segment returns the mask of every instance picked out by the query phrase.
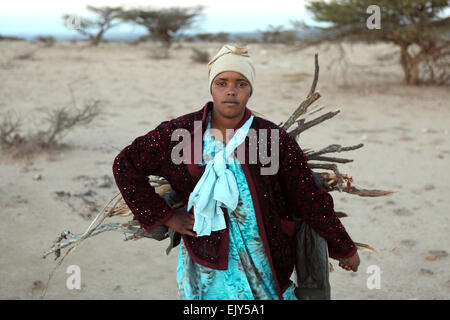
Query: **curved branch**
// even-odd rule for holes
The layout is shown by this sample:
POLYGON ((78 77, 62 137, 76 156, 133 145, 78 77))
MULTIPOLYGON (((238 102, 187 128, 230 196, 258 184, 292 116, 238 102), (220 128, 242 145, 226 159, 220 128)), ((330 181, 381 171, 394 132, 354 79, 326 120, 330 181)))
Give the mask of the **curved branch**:
POLYGON ((340 112, 339 108, 338 110, 337 110, 333 112, 329 112, 317 118, 312 120, 305 123, 305 119, 302 119, 298 120, 299 125, 298 126, 298 127, 288 132, 290 136, 296 137, 302 132, 324 121, 332 118, 340 112))

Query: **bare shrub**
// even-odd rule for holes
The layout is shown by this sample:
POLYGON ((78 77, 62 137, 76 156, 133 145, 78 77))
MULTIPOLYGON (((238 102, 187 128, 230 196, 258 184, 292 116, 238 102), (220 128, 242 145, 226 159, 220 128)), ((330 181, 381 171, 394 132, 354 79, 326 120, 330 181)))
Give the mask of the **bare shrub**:
POLYGON ((19 133, 20 129, 22 125, 22 121, 19 115, 15 112, 11 111, 7 111, 3 118, 1 122, 0 131, 0 144, 2 147, 20 143, 19 139, 21 139, 19 133))
POLYGON ((44 47, 52 47, 55 43, 55 38, 51 36, 38 36, 36 40, 40 43, 42 43, 44 47))
POLYGON ((201 64, 208 63, 210 60, 210 56, 208 52, 207 51, 203 51, 199 49, 195 48, 192 48, 193 52, 193 53, 191 56, 192 61, 196 62, 197 63, 203 63, 201 64))
POLYGON ((43 148, 49 148, 57 144, 59 140, 75 127, 77 126, 89 124, 94 118, 100 114, 99 106, 100 102, 99 100, 92 100, 87 102, 82 109, 77 109, 75 105, 54 110, 45 111, 46 116, 45 119, 48 125, 48 129, 44 131, 39 131, 38 134, 41 137, 39 141, 43 148), (72 112, 72 106, 76 110, 72 112))
POLYGON ((42 124, 37 127, 39 128, 43 127, 46 129, 38 129, 33 132, 25 134, 21 134, 20 129, 23 122, 21 116, 7 112, 2 118, 0 131, 0 146, 3 151, 8 151, 12 154, 13 158, 21 158, 40 151, 56 149, 63 147, 60 141, 70 131, 79 126, 89 124, 94 118, 100 114, 100 100, 93 100, 86 102, 83 108, 77 109, 74 99, 69 106, 67 106, 53 110, 46 109, 42 112, 46 115, 41 120, 42 124))

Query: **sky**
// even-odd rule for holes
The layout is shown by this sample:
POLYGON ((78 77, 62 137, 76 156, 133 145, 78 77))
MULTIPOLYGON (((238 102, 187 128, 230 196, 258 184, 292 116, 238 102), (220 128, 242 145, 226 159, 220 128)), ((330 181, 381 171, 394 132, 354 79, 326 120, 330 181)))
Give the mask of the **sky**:
MULTIPOLYGON (((147 0, 67 0, 0 0, 0 35, 7 35, 69 35, 77 31, 65 28, 62 18, 62 14, 76 14, 82 17, 87 15, 86 5, 98 6, 122 6, 126 8, 145 6, 152 6, 157 8, 175 6, 188 7, 186 6, 205 5, 204 15, 192 29, 192 32, 249 32, 265 30, 269 24, 290 27, 289 21, 303 19, 307 22, 312 22, 304 7, 306 0, 298 0, 254 1, 236 0, 161 0, 157 1, 147 0)), ((123 26, 110 32, 124 32, 143 31, 140 27, 123 26)))

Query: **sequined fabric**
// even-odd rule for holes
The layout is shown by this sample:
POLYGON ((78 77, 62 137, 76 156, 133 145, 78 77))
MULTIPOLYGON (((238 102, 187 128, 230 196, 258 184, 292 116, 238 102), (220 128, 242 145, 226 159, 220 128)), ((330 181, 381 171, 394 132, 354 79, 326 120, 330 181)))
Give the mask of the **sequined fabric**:
MULTIPOLYGON (((268 129, 267 147, 270 151, 270 128, 279 130, 279 142, 280 168, 275 175, 261 175, 260 170, 264 165, 259 161, 255 164, 249 164, 249 138, 245 142, 246 146, 245 163, 241 161, 253 202, 259 232, 274 276, 278 297, 282 299, 282 294, 291 284, 290 276, 294 268, 295 258, 295 228, 294 217, 299 217, 311 225, 328 243, 330 258, 346 258, 352 256, 358 249, 335 214, 331 195, 321 189, 315 184, 311 170, 302 151, 297 142, 282 129, 272 122, 255 116, 251 127, 259 134, 259 129, 268 129)), ((148 175, 154 175, 166 178, 186 204, 190 195, 202 173, 202 169, 198 164, 175 163, 171 161, 171 152, 180 140, 171 139, 172 132, 182 127, 192 134, 194 130, 194 121, 202 121, 201 133, 206 131, 206 116, 213 107, 213 102, 209 101, 202 109, 162 123, 146 134, 137 138, 116 156, 113 166, 113 172, 116 183, 127 205, 145 230, 150 231, 164 223, 173 216, 173 211, 148 183, 148 175)), ((211 236, 196 238, 183 234, 183 242, 190 256, 197 263, 213 269, 224 270, 228 269, 229 239, 229 222, 227 218, 227 229, 212 232, 211 236)), ((251 116, 251 110, 246 107, 245 116, 235 129, 239 128, 251 116)), ((191 142, 191 157, 195 153, 191 142)))

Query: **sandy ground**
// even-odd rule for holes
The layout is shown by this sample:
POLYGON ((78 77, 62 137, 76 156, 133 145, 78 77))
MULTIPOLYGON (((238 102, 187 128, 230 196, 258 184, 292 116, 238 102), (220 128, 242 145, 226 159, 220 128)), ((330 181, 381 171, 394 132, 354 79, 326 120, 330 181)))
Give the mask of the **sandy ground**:
MULTIPOLYGON (((338 109, 342 111, 334 118, 302 134, 299 143, 301 147, 319 149, 333 143, 349 146, 364 142, 363 149, 335 155, 355 160, 351 163, 339 165, 340 171, 353 177, 355 187, 397 191, 390 197, 366 198, 332 191, 336 211, 343 211, 351 215, 342 221, 354 241, 371 244, 379 253, 360 252, 361 264, 358 273, 344 271, 331 259, 335 270, 331 273, 332 299, 450 299, 449 216, 450 203, 448 177, 450 153, 450 89, 427 87, 414 88, 403 85, 401 67, 397 64, 396 49, 389 45, 359 45, 345 46, 348 55, 347 65, 334 46, 322 46, 295 53, 283 45, 250 45, 249 49, 255 63, 257 74, 255 93, 247 105, 277 123, 284 121, 305 97, 312 81, 314 52, 318 51, 321 70, 318 88, 323 97, 315 104, 326 107, 320 114, 338 109), (381 270, 380 289, 368 289, 367 282, 372 264, 381 270)), ((39 299, 43 286, 56 263, 51 255, 43 260, 42 256, 63 229, 80 234, 87 228, 95 215, 78 195, 91 191, 85 198, 102 207, 118 191, 113 181, 108 187, 98 187, 102 180, 113 179, 112 166, 115 155, 135 138, 148 132, 162 121, 200 109, 211 98, 207 89, 206 65, 193 63, 189 44, 172 50, 170 60, 150 59, 151 45, 103 44, 96 48, 84 47, 80 44, 60 43, 48 49, 31 43, 0 41, 0 111, 17 110, 24 118, 24 129, 33 129, 33 121, 42 117, 40 110, 58 108, 70 104, 70 87, 79 106, 89 99, 102 99, 103 113, 90 124, 71 131, 63 140, 71 148, 51 153, 42 153, 26 161, 12 160, 5 151, 0 154, 0 235, 0 299, 39 299), (35 51, 30 59, 21 60, 14 57, 35 51), (72 196, 57 196, 61 190, 72 196)), ((56 271, 46 293, 45 299, 177 299, 176 272, 177 250, 165 256, 166 241, 142 240, 124 243, 122 234, 109 232, 84 242, 56 271), (81 271, 81 290, 69 290, 66 285, 69 265, 78 265, 81 271)), ((212 55, 220 49, 221 43, 198 44, 212 55)))

